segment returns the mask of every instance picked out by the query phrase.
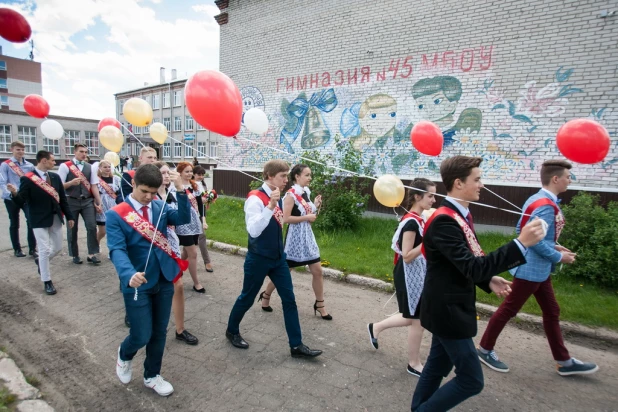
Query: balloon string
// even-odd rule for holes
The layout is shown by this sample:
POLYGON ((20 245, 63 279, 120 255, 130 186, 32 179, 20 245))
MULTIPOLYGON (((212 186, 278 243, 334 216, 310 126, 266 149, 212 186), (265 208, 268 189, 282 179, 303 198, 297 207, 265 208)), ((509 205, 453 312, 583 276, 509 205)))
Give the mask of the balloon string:
MULTIPOLYGON (((246 141, 256 145, 264 146, 272 150, 286 154, 289 156, 293 156, 307 161, 327 167, 342 171, 359 177, 366 178, 376 181, 378 178, 366 175, 323 163, 312 159, 301 156, 297 156, 290 154, 290 153, 280 149, 270 147, 262 143, 253 141, 247 138, 237 137, 237 139, 246 141)), ((521 210, 515 211, 481 203, 468 201, 452 197, 453 199, 458 201, 476 205, 506 212, 519 215, 522 215, 521 210)), ((428 191, 404 185, 405 188, 411 189, 425 193, 429 193, 428 191)), ((433 193, 436 196, 447 198, 448 195, 433 193)), ((522 214, 528 216, 530 215, 522 214)))
POLYGON ((134 133, 130 130, 120 122, 121 126, 134 138, 140 143, 142 147, 146 147, 142 141, 133 134, 134 133))

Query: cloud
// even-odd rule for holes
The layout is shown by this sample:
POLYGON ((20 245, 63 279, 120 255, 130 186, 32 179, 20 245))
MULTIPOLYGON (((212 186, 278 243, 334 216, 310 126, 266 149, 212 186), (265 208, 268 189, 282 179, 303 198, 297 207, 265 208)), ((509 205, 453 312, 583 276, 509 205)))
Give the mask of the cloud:
POLYGON ((166 67, 168 79, 172 68, 177 68, 178 72, 191 74, 199 70, 218 67, 219 27, 211 16, 218 10, 215 5, 182 6, 182 2, 172 3, 163 7, 186 8, 186 14, 179 10, 173 14, 181 17, 171 20, 165 20, 165 13, 157 13, 148 4, 161 2, 156 0, 146 3, 140 0, 41 0, 34 3, 23 3, 21 10, 30 22, 34 31, 35 60, 41 61, 43 70, 43 94, 50 104, 52 114, 97 119, 108 116, 115 116, 114 93, 137 88, 145 82, 159 83, 159 67, 166 67), (96 34, 92 30, 96 25, 96 34), (88 49, 95 46, 95 50, 88 49))

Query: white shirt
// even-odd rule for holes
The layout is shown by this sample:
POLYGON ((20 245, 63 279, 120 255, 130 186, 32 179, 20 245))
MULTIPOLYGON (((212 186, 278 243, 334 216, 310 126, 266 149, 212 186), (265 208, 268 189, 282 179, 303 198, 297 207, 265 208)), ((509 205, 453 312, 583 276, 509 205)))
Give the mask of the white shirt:
MULTIPOLYGON (((66 183, 67 176, 69 172, 69 170, 65 163, 61 163, 59 167, 57 173, 61 179, 62 183, 66 183)), ((98 183, 98 178, 96 173, 94 173, 92 167, 91 169, 90 184, 94 185, 98 183)), ((77 165, 77 160, 74 156, 72 160, 72 161, 77 167, 82 172, 84 165, 77 165)))
POLYGON ((198 192, 201 194, 205 192, 206 189, 202 182, 203 181, 197 181, 195 182, 198 188, 198 192))
POLYGON ((446 196, 444 200, 447 200, 457 208, 462 215, 466 220, 468 219, 469 209, 460 204, 456 199, 450 196, 446 196))
POLYGON ((148 218, 150 223, 155 224, 153 223, 152 214, 152 203, 151 201, 148 205, 144 205, 135 200, 132 196, 132 194, 130 194, 127 198, 131 203, 135 209, 139 212, 140 216, 142 215, 142 210, 141 212, 142 207, 146 206, 148 209, 148 218))
POLYGON ((43 171, 37 168, 35 168, 35 170, 39 175, 42 178, 40 179, 46 180, 47 171, 43 171))
MULTIPOLYGON (((262 201, 258 196, 252 195, 245 202, 244 208, 245 214, 245 219, 247 231, 251 237, 255 238, 259 237, 262 232, 268 225, 273 215, 274 211, 264 206, 262 201)), ((272 192, 271 188, 265 182, 262 187, 268 196, 270 196, 272 192)))

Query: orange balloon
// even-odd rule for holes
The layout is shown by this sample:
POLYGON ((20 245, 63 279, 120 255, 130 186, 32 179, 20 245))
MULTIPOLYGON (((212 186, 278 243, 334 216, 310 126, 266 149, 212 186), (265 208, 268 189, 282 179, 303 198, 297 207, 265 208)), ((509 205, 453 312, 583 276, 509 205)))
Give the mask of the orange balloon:
POLYGON ((400 205, 405 196, 405 188, 401 180, 397 177, 393 175, 383 175, 378 178, 374 184, 373 191, 375 198, 383 205, 389 207, 395 207, 400 205))
POLYGON ((153 113, 151 105, 143 99, 139 98, 131 98, 124 103, 123 110, 123 114, 127 121, 132 124, 136 126, 141 127, 148 126, 152 121, 153 117, 153 113))
POLYGON ((99 140, 102 146, 108 150, 112 152, 120 152, 121 149, 124 142, 124 138, 122 133, 119 129, 112 125, 108 125, 103 127, 99 133, 99 140))

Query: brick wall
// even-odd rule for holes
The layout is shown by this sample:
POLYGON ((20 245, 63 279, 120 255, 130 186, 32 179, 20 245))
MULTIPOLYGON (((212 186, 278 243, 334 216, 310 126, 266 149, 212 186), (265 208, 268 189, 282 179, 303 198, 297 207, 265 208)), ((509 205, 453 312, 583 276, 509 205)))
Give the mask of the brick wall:
POLYGON ((506 1, 496 2, 448 1, 403 2, 399 1, 361 2, 349 0, 323 1, 230 0, 228 9, 228 23, 221 26, 220 68, 240 86, 246 108, 259 107, 268 114, 271 129, 261 138, 243 129, 238 139, 226 139, 221 151, 223 162, 246 169, 259 169, 265 160, 280 156, 294 163, 305 150, 317 150, 338 157, 336 141, 349 141, 363 153, 364 163, 374 162, 374 174, 394 173, 403 178, 422 176, 437 179, 441 159, 457 154, 483 156, 484 181, 502 185, 538 185, 538 169, 544 159, 560 157, 555 145, 556 130, 568 119, 590 117, 602 123, 612 135, 612 148, 604 163, 591 166, 578 165, 572 170, 575 186, 618 190, 618 51, 614 40, 618 37, 618 15, 600 18, 600 11, 618 9, 618 1, 506 1), (442 128, 446 144, 441 156, 433 158, 418 154, 409 143, 409 128, 421 119, 433 120, 442 128), (258 141, 262 146, 250 145, 244 138, 258 141), (275 153, 272 147, 291 154, 275 153))

